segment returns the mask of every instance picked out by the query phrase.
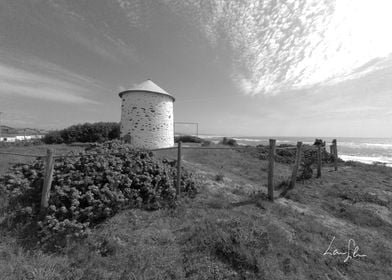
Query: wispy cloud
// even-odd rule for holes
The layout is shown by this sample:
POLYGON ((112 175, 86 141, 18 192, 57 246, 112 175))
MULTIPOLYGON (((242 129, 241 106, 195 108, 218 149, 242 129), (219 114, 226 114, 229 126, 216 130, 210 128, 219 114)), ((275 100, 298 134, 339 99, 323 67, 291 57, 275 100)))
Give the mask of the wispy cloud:
POLYGON ((333 77, 322 82, 317 85, 329 86, 341 83, 345 81, 353 80, 363 78, 365 78, 373 73, 380 73, 384 70, 392 69, 392 55, 387 55, 389 56, 375 58, 369 61, 358 67, 354 68, 346 73, 338 76, 333 77))
POLYGON ((232 63, 231 75, 233 80, 244 93, 249 95, 264 94, 272 94, 285 89, 299 82, 306 73, 297 70, 298 63, 303 60, 307 49, 320 42, 323 37, 323 31, 320 27, 324 26, 328 20, 328 16, 333 10, 333 4, 329 1, 226 1, 222 0, 214 1, 163 0, 176 13, 191 20, 193 24, 199 28, 213 46, 223 44, 230 51, 232 63))
POLYGON ((392 20, 388 13, 392 4, 387 0, 363 0, 333 1, 327 0, 293 1, 276 1, 270 0, 242 1, 162 0, 173 12, 198 28, 213 47, 224 45, 229 52, 232 66, 231 73, 232 79, 243 93, 251 95, 264 94, 274 94, 293 89, 308 87, 326 82, 335 83, 349 79, 356 79, 375 70, 375 64, 357 71, 360 66, 378 57, 383 57, 392 52, 392 39, 386 35, 392 20))
POLYGON ((101 103, 87 96, 92 96, 93 90, 103 87, 99 83, 91 79, 78 75, 51 63, 47 63, 37 59, 27 59, 23 60, 24 68, 12 65, 10 65, 11 61, 15 64, 16 62, 12 56, 8 56, 8 61, 4 63, 4 58, 8 55, 4 52, 0 52, 3 59, 0 60, 0 93, 3 95, 18 95, 27 97, 64 103, 85 104, 97 104, 101 103))
MULTIPOLYGON (((123 63, 127 61, 137 61, 138 59, 136 52, 132 45, 125 42, 120 36, 116 36, 115 31, 115 27, 113 23, 109 25, 105 21, 101 21, 98 15, 93 12, 85 14, 85 10, 78 9, 79 4, 69 5, 61 1, 51 1, 52 6, 57 13, 57 20, 59 20, 63 23, 61 28, 65 29, 65 34, 75 41, 101 57, 111 60, 117 63, 123 63)), ((113 16, 118 16, 117 14, 113 14, 113 16)), ((79 5, 83 7, 83 3, 79 5)))
POLYGON ((143 5, 142 1, 138 0, 129 1, 127 0, 118 0, 116 1, 120 7, 125 13, 130 25, 134 27, 143 28, 147 27, 142 24, 142 22, 144 17, 143 12, 143 5))
MULTIPOLYGON (((54 38, 66 43, 64 47, 71 46, 76 49, 80 46, 91 53, 96 55, 100 59, 108 60, 117 63, 128 63, 131 61, 137 61, 137 57, 131 41, 124 40, 122 29, 124 20, 121 21, 121 17, 119 9, 111 9, 116 3, 112 1, 96 2, 87 1, 39 0, 26 4, 16 1, 2 1, 0 7, 6 18, 2 24, 6 26, 8 22, 14 22, 13 18, 22 18, 20 25, 32 27, 31 30, 40 30, 37 37, 42 36, 54 38)), ((30 40, 31 42, 26 41, 28 45, 34 45, 34 40, 30 40)), ((53 45, 57 45, 55 41, 53 45)))

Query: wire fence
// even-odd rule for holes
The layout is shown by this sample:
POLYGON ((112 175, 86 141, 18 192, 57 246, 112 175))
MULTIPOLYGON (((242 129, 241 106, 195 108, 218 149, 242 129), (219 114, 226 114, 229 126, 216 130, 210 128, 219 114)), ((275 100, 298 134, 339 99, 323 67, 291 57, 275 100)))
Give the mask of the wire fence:
MULTIPOLYGON (((93 156, 123 155, 125 153, 82 153, 76 154, 54 155, 53 149, 47 149, 47 155, 39 155, 15 153, 11 152, 0 152, 0 155, 8 155, 29 157, 33 157, 39 159, 44 159, 45 163, 45 174, 41 199, 41 208, 44 209, 48 207, 48 203, 53 176, 54 162, 56 158, 69 158, 93 156)), ((297 145, 293 147, 276 147, 276 139, 269 139, 268 172, 268 182, 267 186, 268 190, 268 197, 272 202, 274 199, 274 184, 275 162, 276 150, 296 150, 295 162, 293 166, 289 189, 294 188, 296 183, 298 170, 301 162, 302 142, 297 142, 297 145)), ((149 151, 154 151, 177 150, 177 169, 176 188, 177 196, 180 197, 181 170, 182 158, 182 150, 235 150, 248 149, 249 146, 214 147, 192 146, 183 146, 181 141, 177 146, 164 148, 152 149, 149 151)), ((338 152, 336 139, 335 138, 329 148, 333 157, 335 171, 338 171, 338 152)), ((321 145, 317 145, 317 177, 320 178, 321 174, 322 160, 321 145)), ((260 147, 256 146, 255 148, 266 149, 265 145, 260 147)))
MULTIPOLYGON (((242 146, 220 147, 213 147, 191 146, 182 146, 182 149, 187 150, 237 150, 248 149, 250 146, 242 146)), ((63 155, 53 155, 54 158, 68 158, 84 156, 91 156, 112 155, 120 155, 123 153, 90 153, 68 154, 70 153, 63 155)), ((41 158, 47 155, 29 154, 25 154, 10 152, 4 152, 0 151, 0 155, 9 155, 29 157, 37 158, 41 158)), ((177 145, 172 147, 162 148, 150 149, 150 151, 158 151, 173 150, 177 149, 177 145)), ((296 150, 296 147, 276 147, 275 150, 296 150)), ((266 147, 262 146, 252 146, 252 148, 256 148, 263 149, 266 147)))
POLYGON ((26 154, 15 153, 9 152, 0 152, 0 154, 5 155, 21 156, 28 157, 43 157, 42 155, 38 155, 26 154))

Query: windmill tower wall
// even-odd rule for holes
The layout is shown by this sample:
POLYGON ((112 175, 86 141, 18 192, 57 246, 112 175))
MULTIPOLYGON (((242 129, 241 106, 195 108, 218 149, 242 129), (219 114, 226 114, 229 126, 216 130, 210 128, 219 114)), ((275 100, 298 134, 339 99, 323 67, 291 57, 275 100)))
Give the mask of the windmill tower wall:
POLYGON ((136 148, 144 148, 149 149, 170 147, 174 146, 174 131, 173 108, 174 98, 156 85, 151 81, 147 81, 133 89, 119 93, 122 99, 121 122, 121 137, 131 144, 136 148))

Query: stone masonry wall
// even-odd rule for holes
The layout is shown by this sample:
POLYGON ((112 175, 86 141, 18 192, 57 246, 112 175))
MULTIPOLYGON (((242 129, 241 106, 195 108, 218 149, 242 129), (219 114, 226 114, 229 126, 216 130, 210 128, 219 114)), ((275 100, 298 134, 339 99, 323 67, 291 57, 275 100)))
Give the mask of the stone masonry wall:
POLYGON ((145 148, 149 149, 169 147, 174 146, 174 131, 173 108, 173 100, 168 96, 160 94, 147 92, 130 92, 122 95, 121 128, 121 137, 130 137, 130 141, 133 146, 137 148, 145 148))

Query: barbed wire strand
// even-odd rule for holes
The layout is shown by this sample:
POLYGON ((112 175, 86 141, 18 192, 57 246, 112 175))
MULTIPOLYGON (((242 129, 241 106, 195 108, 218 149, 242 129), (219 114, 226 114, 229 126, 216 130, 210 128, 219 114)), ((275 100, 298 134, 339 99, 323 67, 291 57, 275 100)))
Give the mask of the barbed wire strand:
MULTIPOLYGON (((259 147, 255 146, 235 147, 194 147, 190 146, 186 147, 183 146, 182 149, 186 149, 191 150, 195 149, 202 150, 239 150, 252 148, 261 149, 269 148, 269 146, 263 146, 259 147)), ((64 155, 55 155, 52 157, 57 158, 68 158, 86 156, 93 156, 114 155, 122 155, 125 153, 89 153, 91 154, 85 153, 78 154, 74 155, 68 153, 64 155)), ((40 155, 26 154, 7 152, 0 152, 0 154, 7 155, 11 155, 20 156, 42 158, 47 156, 45 155, 40 155)), ((160 151, 177 149, 177 145, 173 147, 153 149, 149 150, 151 151, 160 151)), ((294 147, 277 147, 274 149, 279 150, 295 150, 298 148, 294 147)))

